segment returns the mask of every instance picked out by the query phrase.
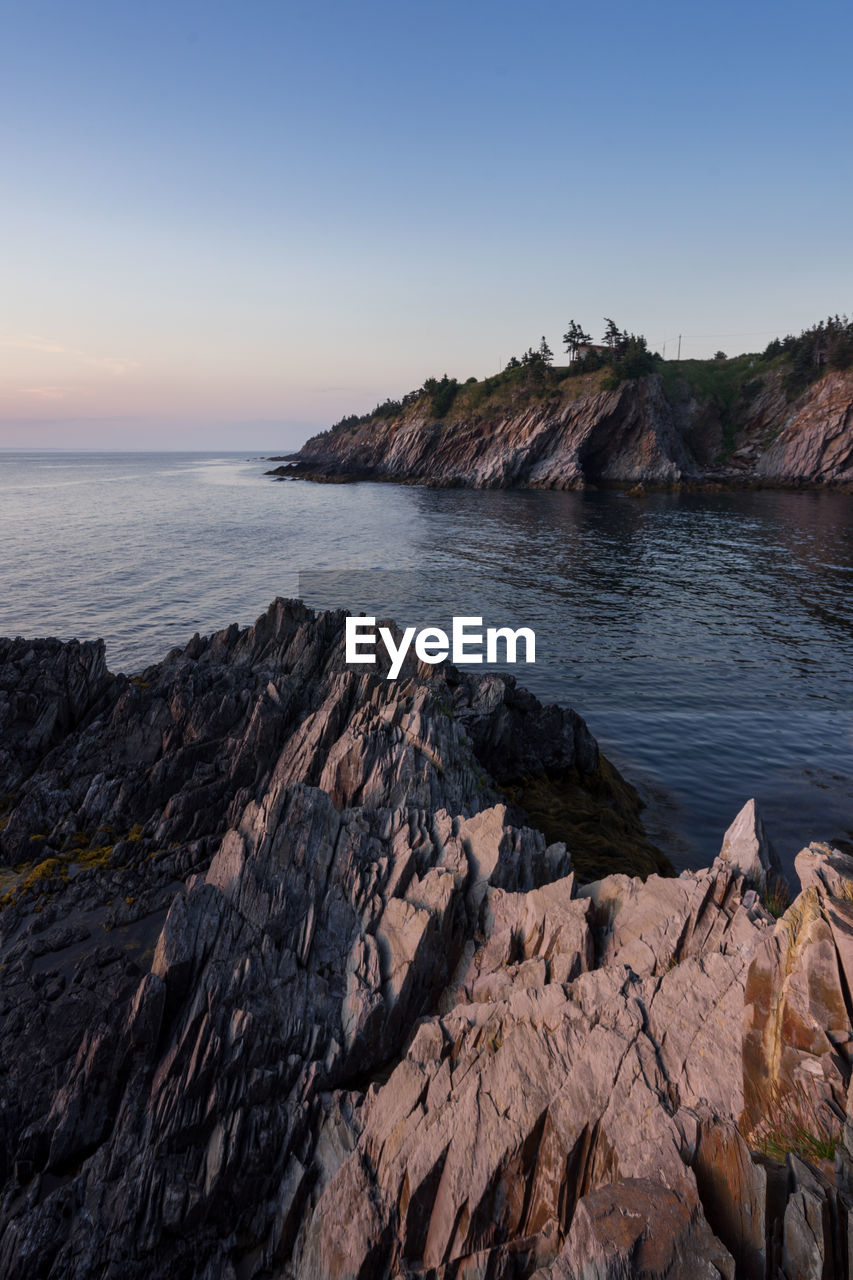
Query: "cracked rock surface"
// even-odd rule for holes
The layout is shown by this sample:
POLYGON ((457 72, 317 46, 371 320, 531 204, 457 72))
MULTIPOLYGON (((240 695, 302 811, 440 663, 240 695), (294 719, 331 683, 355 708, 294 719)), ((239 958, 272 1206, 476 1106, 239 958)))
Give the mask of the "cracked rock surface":
POLYGON ((108 675, 99 645, 0 641, 3 905, 0 915, 0 1273, 5 1277, 244 1280, 432 1278, 817 1277, 849 1276, 848 1209, 853 1202, 853 1106, 847 1119, 853 1039, 853 858, 816 844, 797 858, 803 890, 777 921, 761 902, 773 864, 753 804, 737 817, 712 868, 675 877, 614 875, 582 884, 568 842, 548 843, 503 796, 503 783, 539 772, 601 779, 598 747, 574 712, 544 707, 506 678, 409 665, 398 681, 343 664, 343 618, 277 600, 253 628, 197 638, 133 680, 108 675), (793 1143, 783 1121, 794 1112, 827 1142, 793 1143))
POLYGON ((853 373, 831 369, 790 402, 781 369, 752 383, 732 420, 727 420, 718 397, 693 391, 686 380, 667 385, 657 372, 604 391, 596 377, 572 378, 553 388, 544 399, 521 387, 496 402, 453 412, 446 420, 434 420, 421 400, 390 418, 385 413, 354 423, 347 420, 307 441, 287 463, 267 473, 279 477, 298 476, 318 480, 371 477, 436 485, 578 489, 591 485, 676 487, 694 482, 741 486, 849 486, 853 481, 853 373))

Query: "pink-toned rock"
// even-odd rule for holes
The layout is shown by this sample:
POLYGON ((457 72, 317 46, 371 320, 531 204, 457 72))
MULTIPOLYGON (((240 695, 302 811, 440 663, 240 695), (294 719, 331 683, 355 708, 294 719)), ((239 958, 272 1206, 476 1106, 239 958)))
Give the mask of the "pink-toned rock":
POLYGON ((358 1149, 336 1175, 314 1211, 296 1276, 333 1275, 337 1258, 347 1253, 356 1276, 354 1224, 359 1223, 361 1258, 372 1257, 381 1240, 392 1240, 391 1267, 408 1276, 475 1257, 488 1259, 489 1276, 514 1276, 505 1247, 522 1240, 542 1257, 565 1237, 579 1196, 618 1178, 649 1178, 698 1211, 698 1193, 682 1129, 672 1116, 680 1095, 701 1093, 730 1116, 741 1098, 738 1019, 726 1054, 710 1053, 716 1037, 733 1022, 725 1004, 734 989, 743 1000, 735 978, 744 958, 713 955, 683 963, 662 978, 642 980, 615 966, 581 974, 573 983, 535 988, 513 983, 505 1000, 458 1006, 439 1020, 422 1025, 406 1057, 386 1083, 367 1099, 358 1149), (708 1012, 720 1008, 719 1023, 708 1012))
POLYGON ((565 1247, 555 1264, 535 1274, 535 1280, 654 1280, 735 1280, 735 1261, 710 1229, 698 1203, 649 1179, 630 1179, 589 1192, 579 1201, 565 1247))
POLYGON ((827 1277, 844 1276, 847 1266, 847 1240, 843 1238, 841 1228, 845 1211, 839 1203, 835 1185, 815 1168, 790 1153, 787 1159, 789 1187, 784 1216, 782 1240, 782 1273, 793 1280, 823 1280, 827 1277))
POLYGON ((830 1104, 843 1113, 850 1074, 851 1017, 848 994, 853 973, 853 947, 849 938, 853 927, 853 903, 829 897, 814 883, 793 902, 755 953, 747 979, 743 1047, 746 1114, 750 1125, 760 1128, 769 1113, 783 1105, 785 1096, 804 1093, 816 1115, 830 1104))
POLYGON ((853 857, 825 844, 814 842, 795 856, 795 869, 803 891, 813 887, 821 888, 829 896, 851 899, 853 893, 853 857))
POLYGON ((599 964, 627 964, 640 976, 663 973, 682 959, 715 951, 752 953, 760 935, 772 921, 757 902, 747 907, 743 900, 741 878, 730 868, 722 864, 714 869, 684 874, 675 880, 651 875, 646 881, 617 874, 578 889, 578 894, 592 901, 601 937, 598 960, 599 964))
POLYGON ((745 1280, 764 1280, 767 1273, 767 1176, 764 1166, 752 1160, 748 1146, 735 1124, 706 1108, 700 1108, 696 1115, 696 1148, 692 1163, 704 1212, 711 1228, 732 1254, 738 1276, 745 1280))
POLYGON ((809 388, 788 410, 782 429, 758 461, 755 473, 762 478, 780 483, 803 481, 814 483, 850 483, 853 479, 853 411, 851 405, 849 372, 831 371, 813 387, 809 388))
POLYGON ((597 375, 570 379, 555 387, 545 402, 519 388, 514 405, 507 407, 505 397, 460 416, 458 411, 439 427, 431 416, 429 402, 422 398, 391 419, 383 416, 341 426, 306 442, 294 463, 271 474, 303 475, 313 478, 336 476, 375 476, 478 487, 530 487, 572 489, 608 481, 637 486, 703 478, 718 480, 748 477, 775 484, 849 484, 853 478, 853 378, 850 371, 828 370, 791 404, 781 368, 757 380, 750 401, 738 416, 736 447, 723 467, 718 459, 724 438, 719 406, 711 395, 698 396, 685 384, 666 389, 658 374, 622 383, 617 389, 602 391, 597 375))
POLYGON ((762 893, 766 891, 772 878, 781 874, 781 868, 778 858, 768 837, 754 799, 750 799, 742 808, 724 835, 722 846, 714 867, 722 865, 743 876, 747 882, 762 893))

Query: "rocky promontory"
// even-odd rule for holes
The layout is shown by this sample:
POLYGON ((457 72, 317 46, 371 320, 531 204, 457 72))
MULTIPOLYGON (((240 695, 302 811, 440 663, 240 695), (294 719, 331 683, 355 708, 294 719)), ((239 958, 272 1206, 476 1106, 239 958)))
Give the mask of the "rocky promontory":
POLYGON ((591 486, 798 486, 853 487, 853 370, 829 370, 800 390, 793 389, 783 360, 769 362, 739 360, 732 370, 712 362, 689 362, 612 386, 606 369, 578 377, 563 370, 549 370, 544 384, 527 385, 517 371, 460 387, 444 417, 436 416, 434 398, 416 393, 394 413, 381 406, 376 414, 348 420, 308 441, 294 457, 270 474, 315 480, 378 479, 452 486, 581 489, 591 486))
POLYGON ((796 858, 800 889, 789 906, 755 803, 740 804, 713 867, 676 876, 642 835, 637 799, 572 710, 544 707, 509 678, 409 663, 398 680, 343 663, 343 616, 277 600, 252 628, 199 637, 132 679, 108 672, 101 642, 0 641, 0 906, 0 1273, 5 1277, 244 1280, 657 1277, 849 1277, 853 1243, 853 1118, 847 1114, 853 1056, 853 858, 815 844, 796 858), (523 799, 546 786, 564 798, 565 836, 545 839, 523 799))

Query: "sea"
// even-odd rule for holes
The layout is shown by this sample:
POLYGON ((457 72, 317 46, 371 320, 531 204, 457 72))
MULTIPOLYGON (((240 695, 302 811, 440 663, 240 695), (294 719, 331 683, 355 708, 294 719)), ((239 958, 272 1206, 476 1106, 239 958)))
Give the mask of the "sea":
POLYGON ((785 867, 790 871, 796 851, 815 839, 853 848, 853 495, 777 491, 631 496, 618 492, 476 491, 369 483, 323 485, 270 478, 267 458, 251 454, 0 452, 0 456, 0 636, 104 638, 111 670, 135 674, 199 632, 252 623, 275 596, 302 596, 308 604, 393 617, 402 625, 442 624, 452 613, 483 617, 484 626, 529 626, 536 633, 536 663, 511 669, 542 700, 571 706, 584 717, 602 748, 643 795, 647 830, 681 870, 705 865, 718 853, 725 830, 745 801, 754 796, 785 867))

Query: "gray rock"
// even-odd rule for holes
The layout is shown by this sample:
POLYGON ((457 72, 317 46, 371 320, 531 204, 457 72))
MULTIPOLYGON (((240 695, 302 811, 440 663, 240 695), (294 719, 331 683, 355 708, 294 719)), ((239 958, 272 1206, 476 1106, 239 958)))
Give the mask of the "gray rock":
POLYGON ((16 791, 0 844, 9 863, 26 849, 29 863, 0 911, 0 1274, 12 1280, 127 1280, 404 1278, 728 1275, 844 1273, 853 1145, 839 1130, 838 1176, 793 1154, 785 1167, 754 1155, 781 1095, 843 1109, 849 1098, 853 1041, 848 994, 853 987, 853 879, 845 856, 815 847, 797 860, 805 890, 776 924, 748 887, 739 854, 677 879, 615 876, 579 886, 569 848, 525 826, 500 796, 501 781, 562 771, 599 779, 597 746, 575 713, 543 707, 510 680, 409 667, 396 683, 342 664, 342 615, 319 615, 280 600, 251 628, 196 639, 136 680, 100 680, 93 650, 91 694, 61 692, 75 650, 14 648, 8 687, 41 662, 46 703, 66 708, 50 722, 29 701, 14 721, 16 791))

